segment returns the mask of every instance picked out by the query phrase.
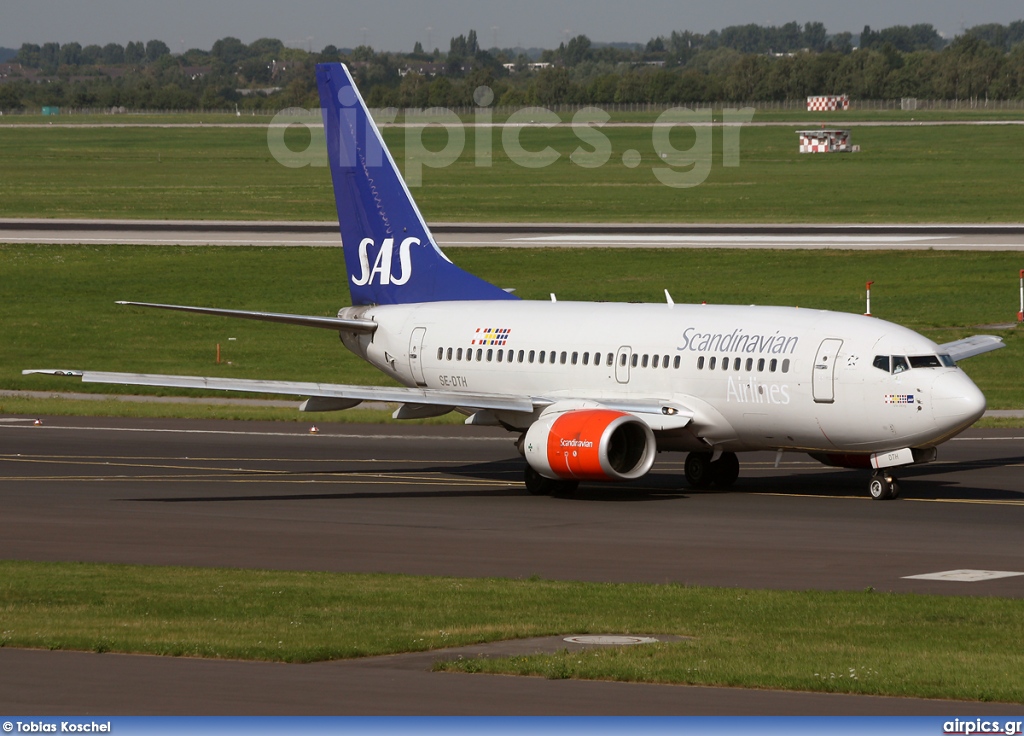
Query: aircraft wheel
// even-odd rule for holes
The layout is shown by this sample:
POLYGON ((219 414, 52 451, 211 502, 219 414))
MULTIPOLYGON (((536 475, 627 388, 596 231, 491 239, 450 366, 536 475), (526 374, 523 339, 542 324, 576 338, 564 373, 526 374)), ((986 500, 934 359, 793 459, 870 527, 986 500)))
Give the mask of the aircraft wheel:
POLYGON ((524 472, 524 481, 527 491, 533 495, 571 495, 578 487, 579 481, 550 479, 543 476, 531 466, 527 465, 524 472))
POLYGON ((688 484, 695 489, 705 489, 711 486, 714 479, 712 470, 711 453, 697 452, 692 452, 688 454, 684 464, 684 473, 688 484))
POLYGON ((872 478, 869 485, 869 492, 873 500, 890 500, 898 497, 898 487, 893 479, 882 474, 875 474, 872 478))
POLYGON ((723 452, 719 459, 710 463, 711 473, 715 485, 725 488, 733 485, 738 478, 740 467, 739 461, 735 453, 729 452, 723 452))
POLYGON ((524 473, 524 481, 527 491, 533 495, 550 495, 553 491, 552 486, 555 482, 541 475, 531 466, 527 463, 524 473))

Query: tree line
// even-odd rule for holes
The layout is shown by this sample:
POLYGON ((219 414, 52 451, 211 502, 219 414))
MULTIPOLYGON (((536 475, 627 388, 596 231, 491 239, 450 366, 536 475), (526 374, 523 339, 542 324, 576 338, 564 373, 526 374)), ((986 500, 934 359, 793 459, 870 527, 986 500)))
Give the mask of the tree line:
POLYGON ((677 30, 642 43, 598 44, 581 34, 552 49, 483 49, 475 31, 450 39, 448 51, 425 51, 418 42, 412 53, 378 52, 367 46, 342 50, 330 44, 317 53, 286 47, 279 39, 261 38, 247 45, 234 37, 220 38, 209 50, 193 49, 177 55, 160 39, 82 46, 77 43, 23 44, 0 80, 0 110, 13 111, 51 105, 81 108, 272 110, 319 106, 311 66, 324 60, 349 63, 369 104, 378 107, 472 106, 475 88, 490 85, 500 106, 635 103, 685 104, 721 101, 775 101, 799 99, 812 94, 848 94, 855 99, 915 97, 931 99, 1024 99, 1024 20, 1007 25, 991 24, 973 27, 949 41, 928 24, 829 34, 823 23, 733 26, 703 34, 677 30))

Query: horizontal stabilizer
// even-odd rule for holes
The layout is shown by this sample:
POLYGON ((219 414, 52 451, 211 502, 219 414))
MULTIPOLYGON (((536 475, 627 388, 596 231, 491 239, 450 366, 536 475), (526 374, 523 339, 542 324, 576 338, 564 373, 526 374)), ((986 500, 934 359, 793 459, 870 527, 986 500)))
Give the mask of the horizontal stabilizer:
POLYGON ((370 320, 350 319, 265 312, 234 310, 202 307, 123 301, 117 301, 119 305, 137 306, 253 320, 314 327, 358 333, 373 333, 376 329, 378 324, 370 320))
POLYGON ((944 344, 939 346, 940 352, 949 355, 954 361, 958 361, 1005 347, 1002 337, 987 335, 976 335, 970 337, 944 344))

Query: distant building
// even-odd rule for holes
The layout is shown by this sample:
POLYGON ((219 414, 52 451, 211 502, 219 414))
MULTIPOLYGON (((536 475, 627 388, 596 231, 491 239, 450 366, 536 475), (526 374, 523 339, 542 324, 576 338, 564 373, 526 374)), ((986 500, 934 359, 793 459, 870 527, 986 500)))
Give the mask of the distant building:
POLYGON ((203 78, 212 72, 212 67, 208 66, 185 66, 180 69, 184 75, 193 81, 203 78))
POLYGON ((440 75, 444 75, 446 71, 446 66, 444 63, 432 62, 415 62, 404 66, 399 69, 400 76, 404 78, 410 73, 415 73, 425 77, 434 77, 440 75))
MULTIPOLYGON (((529 71, 537 71, 550 68, 554 66, 551 62, 531 62, 524 65, 524 68, 529 71)), ((502 66, 511 73, 515 73, 519 65, 515 63, 506 63, 502 66)))

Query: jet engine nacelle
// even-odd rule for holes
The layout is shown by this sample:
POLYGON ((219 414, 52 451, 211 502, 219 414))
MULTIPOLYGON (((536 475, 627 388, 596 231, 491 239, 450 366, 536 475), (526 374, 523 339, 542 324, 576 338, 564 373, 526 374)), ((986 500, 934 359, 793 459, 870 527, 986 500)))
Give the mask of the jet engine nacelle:
POLYGON ((607 481, 630 480, 642 477, 651 469, 656 453, 656 442, 652 431, 646 423, 629 413, 598 408, 573 410, 541 416, 528 430, 521 441, 521 449, 529 465, 541 475, 550 479, 607 481))

